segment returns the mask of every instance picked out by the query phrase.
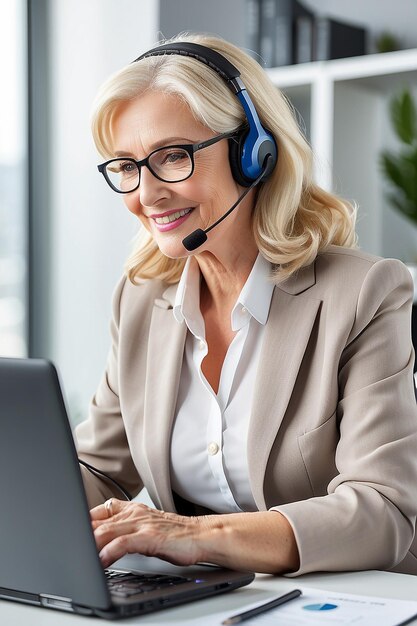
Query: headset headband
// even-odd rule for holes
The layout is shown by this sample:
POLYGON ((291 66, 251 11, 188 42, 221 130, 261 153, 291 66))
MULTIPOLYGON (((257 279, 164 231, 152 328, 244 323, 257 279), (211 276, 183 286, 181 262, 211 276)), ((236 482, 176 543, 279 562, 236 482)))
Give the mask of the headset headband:
POLYGON ((136 62, 148 57, 154 56, 171 55, 181 55, 191 57, 203 63, 218 73, 226 82, 235 95, 246 88, 240 78, 240 72, 231 62, 218 52, 204 45, 187 42, 177 42, 179 43, 165 44, 150 50, 138 57, 134 62, 136 62))

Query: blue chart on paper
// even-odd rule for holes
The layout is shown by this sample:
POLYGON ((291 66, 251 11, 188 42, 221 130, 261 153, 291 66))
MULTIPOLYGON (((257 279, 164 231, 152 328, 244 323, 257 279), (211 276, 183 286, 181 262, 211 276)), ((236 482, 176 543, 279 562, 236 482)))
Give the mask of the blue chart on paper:
POLYGON ((339 607, 338 606, 338 605, 327 603, 323 603, 321 604, 312 604, 303 606, 304 611, 305 610, 312 611, 326 611, 333 610, 339 607))

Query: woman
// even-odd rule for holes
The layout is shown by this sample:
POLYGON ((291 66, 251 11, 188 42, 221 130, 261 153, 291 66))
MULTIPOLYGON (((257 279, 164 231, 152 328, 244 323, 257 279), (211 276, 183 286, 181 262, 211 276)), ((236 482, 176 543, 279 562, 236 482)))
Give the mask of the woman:
POLYGON ((157 509, 121 500, 119 488, 82 469, 98 548, 104 567, 127 553, 151 554, 182 565, 205 561, 239 569, 295 575, 318 570, 392 569, 417 574, 417 550, 412 544, 417 512, 417 419, 412 377, 413 353, 410 336, 411 278, 401 262, 366 255, 355 248, 353 207, 312 183, 312 152, 299 131, 289 106, 256 62, 234 46, 216 38, 190 35, 178 38, 183 51, 151 51, 112 77, 100 90, 93 117, 93 135, 105 162, 98 169, 141 223, 140 238, 113 299, 112 346, 106 372, 91 405, 90 418, 76 430, 80 457, 109 475, 135 496, 145 485, 157 509), (217 51, 241 72, 232 80, 233 69, 216 67, 209 50, 217 51), (189 43, 208 47, 201 53, 189 54, 189 43), (210 229, 237 202, 236 208, 220 224, 210 229))

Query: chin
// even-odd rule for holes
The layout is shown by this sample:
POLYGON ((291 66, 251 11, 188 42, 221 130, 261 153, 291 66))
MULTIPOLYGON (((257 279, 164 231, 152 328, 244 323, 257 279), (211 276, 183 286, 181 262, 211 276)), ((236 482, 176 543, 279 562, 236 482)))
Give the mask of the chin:
POLYGON ((186 258, 188 255, 187 251, 181 242, 173 242, 170 244, 166 243, 162 243, 157 241, 158 246, 161 253, 165 256, 171 259, 175 259, 186 258))

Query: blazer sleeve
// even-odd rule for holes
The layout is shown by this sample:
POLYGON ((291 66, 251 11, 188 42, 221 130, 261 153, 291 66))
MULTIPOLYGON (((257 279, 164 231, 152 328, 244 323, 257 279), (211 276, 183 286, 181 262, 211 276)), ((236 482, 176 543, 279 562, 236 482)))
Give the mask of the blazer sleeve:
POLYGON ((373 264, 366 274, 359 292, 353 326, 339 364, 339 399, 337 411, 340 428, 340 437, 336 449, 335 462, 338 473, 329 483, 326 495, 273 507, 287 518, 293 528, 300 555, 300 567, 292 576, 314 571, 390 569, 404 558, 413 540, 417 510, 417 411, 413 388, 414 353, 411 340, 412 281, 409 272, 400 261, 382 259, 373 264))
MULTIPOLYGON (((117 286, 113 298, 111 327, 111 347, 108 358, 106 369, 96 393, 91 402, 88 419, 75 428, 75 439, 79 458, 107 473, 133 495, 137 495, 143 485, 132 459, 126 435, 119 402, 119 371, 118 356, 120 312, 124 289, 127 278, 123 277, 117 286)), ((81 466, 82 475, 89 505, 93 507, 111 497, 123 499, 121 492, 109 481, 95 476, 85 468, 81 466)))

